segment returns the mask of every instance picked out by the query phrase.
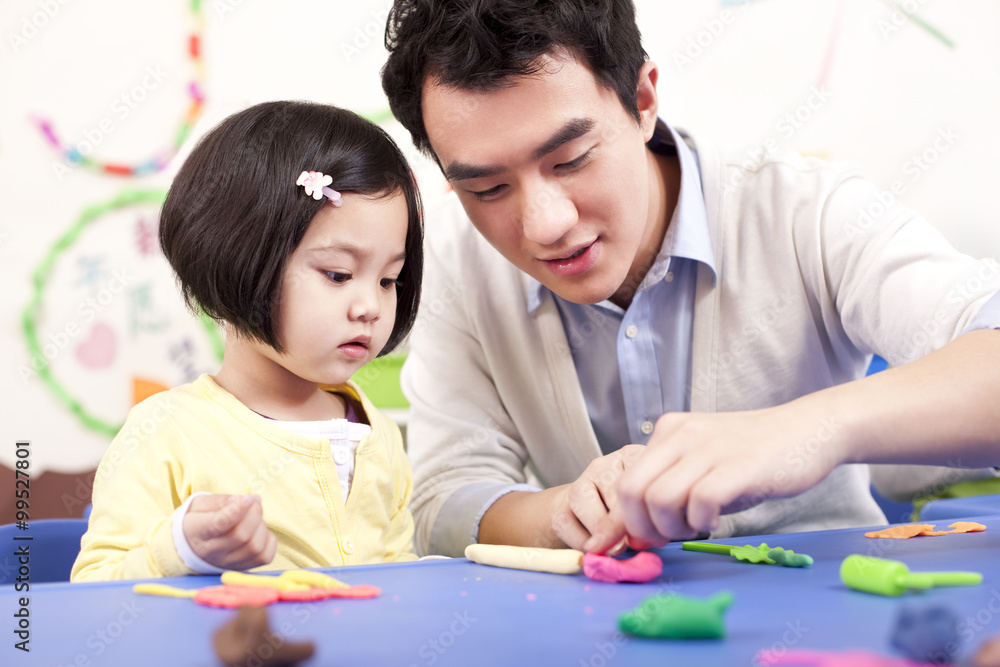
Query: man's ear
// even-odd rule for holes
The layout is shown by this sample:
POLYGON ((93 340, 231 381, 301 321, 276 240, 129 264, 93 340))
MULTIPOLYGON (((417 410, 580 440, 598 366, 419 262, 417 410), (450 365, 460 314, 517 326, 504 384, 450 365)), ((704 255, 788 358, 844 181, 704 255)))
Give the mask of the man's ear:
POLYGON ((640 118, 640 125, 646 142, 652 138, 656 125, 658 114, 658 98, 656 88, 658 76, 658 70, 656 64, 651 61, 646 61, 641 68, 639 74, 636 100, 640 118))

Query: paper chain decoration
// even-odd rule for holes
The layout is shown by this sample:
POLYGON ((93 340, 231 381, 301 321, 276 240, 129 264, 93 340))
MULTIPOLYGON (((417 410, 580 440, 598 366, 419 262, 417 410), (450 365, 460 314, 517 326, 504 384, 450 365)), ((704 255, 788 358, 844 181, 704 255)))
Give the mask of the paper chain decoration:
POLYGON ((200 0, 191 0, 190 5, 191 32, 188 38, 187 51, 194 70, 194 75, 188 86, 189 104, 172 143, 168 148, 144 161, 134 165, 116 164, 102 161, 83 154, 74 147, 66 144, 60 139, 51 122, 47 118, 36 115, 32 119, 48 141, 70 163, 111 175, 131 177, 154 173, 163 169, 177 152, 186 139, 201 113, 204 101, 203 89, 204 73, 204 65, 201 46, 205 23, 200 0))

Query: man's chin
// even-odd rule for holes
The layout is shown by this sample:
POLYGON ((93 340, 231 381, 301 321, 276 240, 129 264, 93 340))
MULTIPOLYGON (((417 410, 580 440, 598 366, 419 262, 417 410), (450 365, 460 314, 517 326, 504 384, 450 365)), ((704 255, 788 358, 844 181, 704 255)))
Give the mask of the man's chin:
POLYGON ((561 283, 557 284, 553 280, 543 284, 562 299, 566 301, 582 305, 590 305, 602 302, 612 297, 617 290, 604 284, 597 284, 597 281, 584 281, 572 284, 561 283))

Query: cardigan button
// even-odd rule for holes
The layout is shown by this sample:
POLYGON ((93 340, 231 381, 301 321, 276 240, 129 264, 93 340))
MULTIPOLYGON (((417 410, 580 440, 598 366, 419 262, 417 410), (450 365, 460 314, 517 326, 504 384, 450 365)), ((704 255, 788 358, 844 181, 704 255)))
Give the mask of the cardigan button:
POLYGON ((355 549, 355 545, 354 540, 350 537, 346 537, 341 539, 341 546, 344 553, 349 555, 353 554, 355 549))
POLYGON ((652 433, 654 429, 654 424, 650 421, 646 420, 640 425, 640 429, 643 434, 648 435, 652 433))

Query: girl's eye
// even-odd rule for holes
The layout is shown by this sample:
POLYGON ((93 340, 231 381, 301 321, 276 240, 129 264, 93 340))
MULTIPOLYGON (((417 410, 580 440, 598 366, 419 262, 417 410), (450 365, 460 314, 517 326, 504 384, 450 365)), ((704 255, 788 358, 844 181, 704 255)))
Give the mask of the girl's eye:
POLYGON ((335 272, 327 271, 326 274, 331 281, 337 284, 342 284, 347 282, 351 277, 351 275, 347 273, 335 272))
POLYGON ((388 290, 394 287, 398 287, 401 283, 398 279, 388 278, 383 278, 380 282, 381 287, 386 290, 388 290))

